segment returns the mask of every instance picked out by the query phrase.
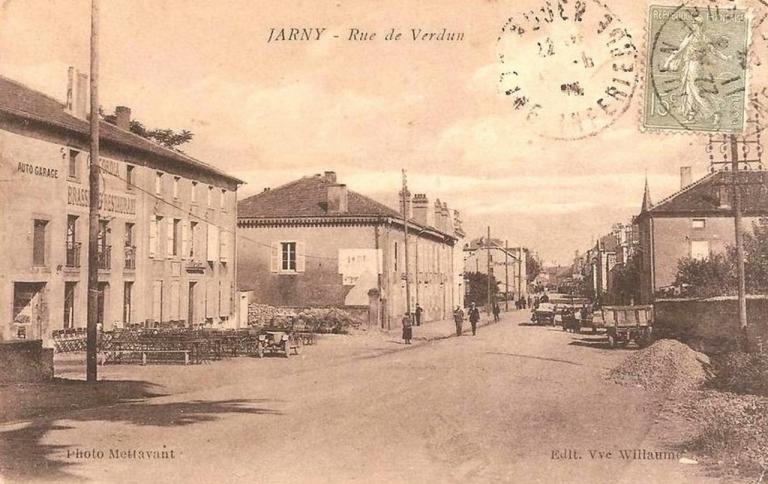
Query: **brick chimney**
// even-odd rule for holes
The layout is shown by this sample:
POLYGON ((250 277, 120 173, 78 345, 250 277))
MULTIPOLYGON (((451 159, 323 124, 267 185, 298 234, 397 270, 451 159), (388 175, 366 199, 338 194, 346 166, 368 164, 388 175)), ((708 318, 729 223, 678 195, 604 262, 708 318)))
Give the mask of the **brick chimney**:
POLYGON ((73 111, 73 115, 83 120, 87 119, 89 96, 89 78, 87 74, 78 72, 75 79, 75 85, 73 111))
POLYGON ((435 220, 434 227, 440 231, 445 231, 444 223, 443 210, 443 206, 439 198, 435 200, 434 209, 434 218, 435 220))
POLYGON ((323 177, 323 178, 326 183, 335 184, 337 183, 337 176, 335 172, 336 171, 325 171, 323 177))
POLYGON ((416 222, 422 225, 428 225, 428 215, 429 205, 428 200, 425 194, 414 194, 412 204, 413 217, 416 222))
MULTIPOLYGON (((330 183, 327 188, 327 211, 331 214, 343 214, 348 212, 348 192, 346 184, 330 183)), ((334 178, 335 180, 335 173, 334 178)))
POLYGON ((124 106, 117 106, 115 110, 116 122, 117 127, 124 130, 128 131, 130 127, 131 115, 131 108, 124 106))
POLYGON ((680 169, 680 190, 688 186, 692 183, 692 166, 681 166, 680 169))
POLYGON ((442 212, 443 222, 443 232, 448 233, 452 233, 452 224, 451 220, 450 211, 447 202, 443 202, 442 212))

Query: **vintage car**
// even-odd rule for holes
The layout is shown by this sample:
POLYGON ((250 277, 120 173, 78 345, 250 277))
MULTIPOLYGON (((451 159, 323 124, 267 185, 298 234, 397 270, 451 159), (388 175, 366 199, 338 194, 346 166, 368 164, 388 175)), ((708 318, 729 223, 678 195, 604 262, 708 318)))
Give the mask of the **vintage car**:
POLYGON ((554 324, 555 312, 555 304, 547 302, 543 302, 536 307, 532 310, 531 321, 535 324, 539 325, 544 324, 554 324))
POLYGON ((295 355, 299 353, 300 341, 287 332, 281 331, 266 331, 258 335, 257 354, 259 358, 263 357, 266 353, 273 354, 280 354, 287 358, 290 356, 291 350, 295 351, 295 355))

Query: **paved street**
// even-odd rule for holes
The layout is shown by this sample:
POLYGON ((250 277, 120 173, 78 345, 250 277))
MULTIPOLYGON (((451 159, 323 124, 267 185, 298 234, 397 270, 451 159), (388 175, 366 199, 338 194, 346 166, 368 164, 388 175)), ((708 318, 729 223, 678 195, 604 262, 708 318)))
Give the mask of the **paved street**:
POLYGON ((105 367, 102 378, 130 378, 139 390, 123 389, 126 402, 115 405, 61 412, 55 416, 0 425, 0 448, 5 476, 11 480, 42 479, 147 482, 498 482, 706 482, 699 468, 671 461, 621 460, 616 449, 666 450, 652 415, 658 404, 642 391, 604 381, 604 372, 621 361, 628 350, 607 351, 595 335, 570 335, 554 328, 519 325, 528 318, 527 310, 505 314, 501 323, 481 328, 477 336, 449 337, 450 321, 415 328, 414 346, 402 345, 395 334, 348 337, 326 336, 291 360, 238 358, 202 366, 105 367), (173 451, 173 460, 139 460, 133 451, 173 451), (613 453, 610 459, 591 458, 589 450, 613 453), (86 458, 76 451, 102 453, 102 458, 86 458), (123 452, 123 458, 110 458, 115 449, 123 452), (144 392, 167 396, 138 398, 144 392))

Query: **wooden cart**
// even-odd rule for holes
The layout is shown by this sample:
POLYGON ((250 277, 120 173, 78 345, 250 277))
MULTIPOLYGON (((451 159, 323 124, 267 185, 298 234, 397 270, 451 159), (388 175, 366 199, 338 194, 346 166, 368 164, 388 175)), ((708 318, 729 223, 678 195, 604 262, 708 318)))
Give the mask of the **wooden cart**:
POLYGON ((652 305, 637 305, 633 306, 605 306, 599 309, 606 329, 609 347, 625 346, 630 342, 634 341, 639 347, 644 347, 652 343, 654 314, 652 305))

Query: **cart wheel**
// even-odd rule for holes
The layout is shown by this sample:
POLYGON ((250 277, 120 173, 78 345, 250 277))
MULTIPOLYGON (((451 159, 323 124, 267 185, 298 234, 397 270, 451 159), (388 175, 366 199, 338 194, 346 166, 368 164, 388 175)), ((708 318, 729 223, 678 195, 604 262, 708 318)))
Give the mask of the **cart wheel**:
POLYGON ((616 341, 614 336, 612 335, 608 335, 608 344, 609 348, 613 349, 616 348, 616 341))

